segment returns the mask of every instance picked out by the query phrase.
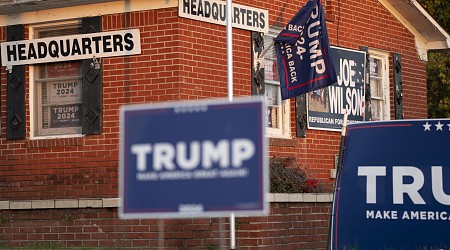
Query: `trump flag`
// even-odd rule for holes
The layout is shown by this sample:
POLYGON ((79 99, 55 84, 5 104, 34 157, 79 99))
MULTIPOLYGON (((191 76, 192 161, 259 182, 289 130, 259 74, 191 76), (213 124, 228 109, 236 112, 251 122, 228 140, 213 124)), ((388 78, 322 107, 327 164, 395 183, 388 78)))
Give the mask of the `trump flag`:
POLYGON ((283 100, 294 97, 322 88, 329 86, 337 81, 335 70, 329 52, 330 48, 323 9, 320 0, 309 0, 299 11, 274 40, 275 51, 276 50, 280 80, 281 95, 283 100))

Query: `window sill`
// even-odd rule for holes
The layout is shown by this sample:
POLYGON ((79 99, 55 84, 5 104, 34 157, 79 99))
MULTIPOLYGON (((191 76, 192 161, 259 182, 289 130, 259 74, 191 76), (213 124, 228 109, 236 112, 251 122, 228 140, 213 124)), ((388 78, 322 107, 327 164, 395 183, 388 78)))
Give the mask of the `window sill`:
POLYGON ((48 137, 36 138, 27 140, 26 144, 27 148, 44 148, 61 147, 74 146, 78 146, 83 145, 82 135, 76 135, 78 136, 62 137, 48 137))

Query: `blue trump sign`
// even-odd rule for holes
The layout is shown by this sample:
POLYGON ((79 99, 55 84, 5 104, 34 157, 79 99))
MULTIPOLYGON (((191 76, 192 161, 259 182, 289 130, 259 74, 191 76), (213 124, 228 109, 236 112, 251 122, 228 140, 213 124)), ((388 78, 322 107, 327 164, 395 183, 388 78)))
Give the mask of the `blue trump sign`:
POLYGON ((121 109, 120 188, 121 205, 118 212, 122 218, 182 217, 227 216, 232 212, 236 214, 263 214, 267 212, 267 206, 265 195, 267 191, 268 175, 267 171, 264 114, 265 106, 262 99, 237 99, 233 102, 219 101, 210 102, 178 103, 137 106, 126 106, 121 109))
POLYGON ((380 122, 357 123, 348 125, 342 168, 338 178, 335 194, 331 249, 450 249, 450 238, 448 234, 450 227, 450 119, 433 119, 431 120, 403 120, 380 122))

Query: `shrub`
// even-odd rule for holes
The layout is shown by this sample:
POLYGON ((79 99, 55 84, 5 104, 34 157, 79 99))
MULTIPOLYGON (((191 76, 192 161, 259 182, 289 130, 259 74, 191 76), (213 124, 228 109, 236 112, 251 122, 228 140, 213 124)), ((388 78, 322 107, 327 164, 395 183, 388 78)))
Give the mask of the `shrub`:
POLYGON ((318 180, 313 178, 308 177, 306 171, 299 166, 294 157, 274 157, 270 159, 270 193, 306 193, 319 192, 321 188, 318 180))

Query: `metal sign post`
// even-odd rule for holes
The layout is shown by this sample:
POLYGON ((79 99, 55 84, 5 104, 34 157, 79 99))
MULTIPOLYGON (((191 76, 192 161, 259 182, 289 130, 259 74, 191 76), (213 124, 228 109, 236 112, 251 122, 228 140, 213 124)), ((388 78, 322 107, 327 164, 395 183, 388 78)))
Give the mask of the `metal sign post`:
MULTIPOLYGON (((232 41, 232 0, 227 0, 226 3, 227 8, 226 15, 226 22, 227 44, 227 74, 228 94, 228 98, 231 103, 233 100, 233 53, 232 48, 233 50, 232 41)), ((235 214, 231 212, 229 221, 230 225, 230 249, 235 249, 235 214)))
POLYGON ((226 3, 227 8, 226 15, 226 22, 227 44, 227 72, 228 94, 228 98, 230 102, 233 100, 233 51, 232 40, 232 15, 231 17, 232 9, 232 0, 227 0, 226 3))

